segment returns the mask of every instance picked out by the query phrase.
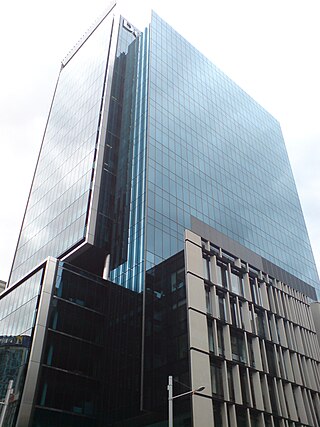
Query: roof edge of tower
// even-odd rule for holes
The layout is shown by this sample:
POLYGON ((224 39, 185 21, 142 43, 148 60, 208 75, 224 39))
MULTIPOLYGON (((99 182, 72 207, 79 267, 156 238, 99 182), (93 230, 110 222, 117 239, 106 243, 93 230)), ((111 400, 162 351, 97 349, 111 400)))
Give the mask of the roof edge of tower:
POLYGON ((62 68, 66 66, 67 64, 81 47, 87 40, 102 22, 109 14, 115 7, 117 4, 117 0, 112 0, 109 5, 104 11, 93 23, 69 52, 62 60, 61 62, 62 68))

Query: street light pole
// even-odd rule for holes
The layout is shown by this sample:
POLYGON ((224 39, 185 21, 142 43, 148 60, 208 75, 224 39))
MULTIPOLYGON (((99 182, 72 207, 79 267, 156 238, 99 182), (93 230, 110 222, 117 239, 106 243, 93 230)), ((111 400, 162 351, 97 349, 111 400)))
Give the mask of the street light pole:
POLYGON ((168 388, 167 386, 168 392, 168 414, 169 418, 168 427, 173 427, 173 380, 172 376, 169 376, 168 379, 168 388))
POLYGON ((173 377, 169 375, 168 380, 168 384, 167 388, 168 392, 168 427, 173 427, 173 399, 176 399, 187 395, 202 391, 206 388, 203 386, 199 387, 196 389, 174 396, 173 395, 173 377))

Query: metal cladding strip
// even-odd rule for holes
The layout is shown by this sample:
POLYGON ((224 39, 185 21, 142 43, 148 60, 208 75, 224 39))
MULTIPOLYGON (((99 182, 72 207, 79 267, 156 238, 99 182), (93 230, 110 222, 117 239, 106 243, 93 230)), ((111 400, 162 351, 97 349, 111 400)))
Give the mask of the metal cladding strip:
POLYGON ((29 360, 24 387, 21 399, 21 402, 16 423, 16 427, 25 427, 29 425, 31 418, 32 411, 36 394, 36 390, 40 369, 40 365, 44 343, 48 317, 53 285, 55 279, 58 260, 49 256, 46 261, 44 269, 44 273, 36 322, 34 328, 33 337, 29 360))
POLYGON ((104 91, 102 99, 101 112, 101 117, 99 127, 99 132, 97 140, 97 152, 95 162, 94 176, 93 176, 91 200, 90 201, 88 222, 86 236, 86 241, 91 244, 94 244, 95 228, 96 230, 99 197, 101 177, 103 168, 103 160, 109 110, 114 65, 118 36, 120 15, 117 14, 113 19, 111 31, 110 43, 107 61, 106 72, 104 86, 104 91))

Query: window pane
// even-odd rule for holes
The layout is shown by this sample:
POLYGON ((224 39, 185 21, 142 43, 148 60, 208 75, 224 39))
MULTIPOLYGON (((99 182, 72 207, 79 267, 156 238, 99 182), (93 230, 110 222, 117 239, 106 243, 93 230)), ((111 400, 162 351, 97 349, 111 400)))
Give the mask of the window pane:
POLYGON ((239 295, 243 295, 242 282, 242 278, 235 273, 233 272, 231 272, 231 290, 239 295))
POLYGON ((217 395, 223 397, 223 392, 222 371, 222 365, 220 361, 214 360, 211 364, 210 369, 211 367, 211 375, 212 389, 212 393, 217 395))

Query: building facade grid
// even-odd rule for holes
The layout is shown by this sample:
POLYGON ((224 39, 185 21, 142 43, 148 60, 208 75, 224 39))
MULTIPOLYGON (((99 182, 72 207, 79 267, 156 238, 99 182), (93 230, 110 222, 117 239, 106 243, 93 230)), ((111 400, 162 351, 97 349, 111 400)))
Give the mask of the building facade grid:
MULTIPOLYGON (((175 402, 175 426, 180 427, 315 427, 320 424, 320 352, 309 303, 316 298, 319 281, 298 196, 279 124, 274 118, 155 13, 148 28, 141 32, 115 10, 114 1, 110 8, 63 62, 55 93, 16 251, 9 286, 0 297, 0 357, 0 373, 14 369, 7 354, 22 352, 14 343, 23 343, 23 361, 17 366, 9 426, 16 422, 17 427, 85 427, 116 426, 159 427, 166 425, 167 411, 166 381, 169 375, 174 377, 176 393, 204 386, 203 390, 175 402)), ((0 389, 4 394, 8 380, 7 375, 0 389)))
POLYGON ((153 13, 150 34, 150 83, 148 166, 147 187, 148 191, 147 230, 147 266, 155 264, 182 249, 184 228, 190 228, 191 215, 211 226, 282 268, 314 286, 318 286, 318 278, 295 185, 279 123, 228 77, 158 16, 153 13))
POLYGON ((205 352, 206 362, 210 368, 213 411, 210 425, 230 427, 239 426, 314 426, 320 423, 320 402, 319 398, 320 374, 319 346, 308 298, 299 291, 259 270, 212 243, 189 232, 187 243, 195 247, 186 249, 194 259, 187 266, 187 288, 193 286, 194 277, 197 277, 197 292, 203 292, 201 310, 199 304, 199 296, 194 300, 198 306, 192 306, 191 292, 189 290, 189 311, 190 345, 191 352, 205 352), (208 330, 208 340, 200 346, 192 335, 196 324, 193 318, 195 311, 201 313, 202 323, 208 330))

